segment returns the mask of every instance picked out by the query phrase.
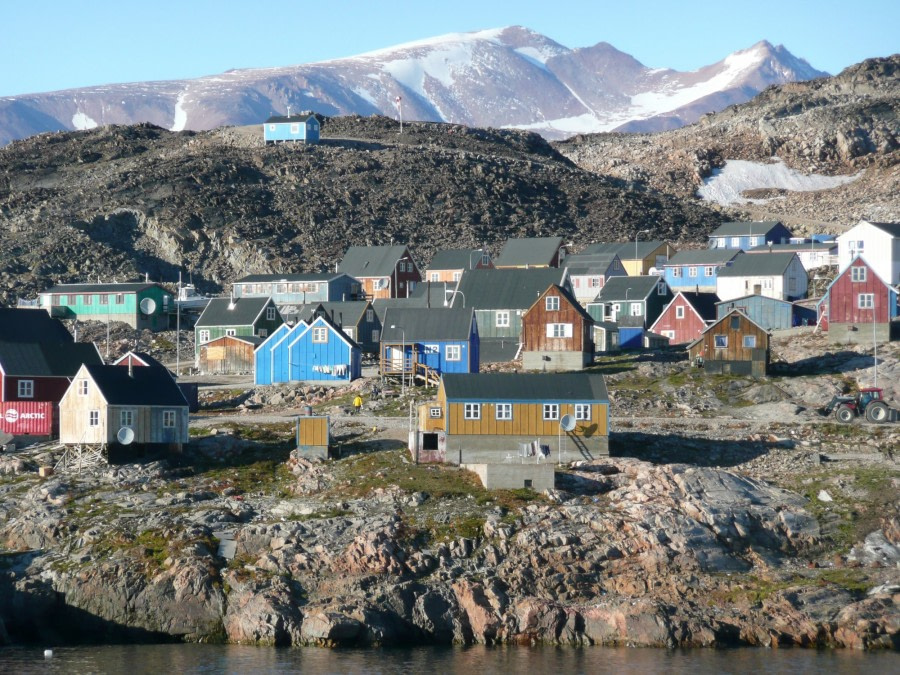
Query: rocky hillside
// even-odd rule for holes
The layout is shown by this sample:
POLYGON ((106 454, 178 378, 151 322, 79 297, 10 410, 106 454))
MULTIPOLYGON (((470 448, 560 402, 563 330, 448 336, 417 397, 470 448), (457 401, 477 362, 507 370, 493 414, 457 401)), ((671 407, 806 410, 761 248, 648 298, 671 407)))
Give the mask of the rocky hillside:
POLYGON ((575 137, 554 147, 583 168, 691 199, 703 181, 729 160, 769 162, 778 157, 789 167, 806 174, 861 175, 857 180, 830 190, 811 192, 793 192, 786 190, 758 190, 744 196, 767 198, 766 203, 744 206, 747 216, 778 218, 801 223, 853 224, 861 218, 885 221, 900 220, 900 54, 888 58, 872 59, 849 68, 836 77, 770 87, 749 102, 707 116, 688 128, 652 135, 605 134, 575 137))
POLYGON ((704 235, 721 220, 712 210, 577 168, 535 134, 430 123, 405 124, 401 136, 397 123, 385 118, 346 117, 326 120, 321 146, 262 146, 259 127, 176 133, 147 125, 41 135, 0 148, 0 247, 6 254, 0 263, 0 303, 15 303, 16 297, 29 297, 56 281, 121 280, 147 274, 154 280, 175 280, 180 269, 191 273, 202 290, 217 291, 234 278, 253 272, 310 271, 333 268, 349 244, 409 242, 420 263, 427 263, 436 247, 486 244, 496 249, 510 236, 561 235, 580 243, 632 237, 634 230, 651 227, 657 237, 680 241, 704 235))

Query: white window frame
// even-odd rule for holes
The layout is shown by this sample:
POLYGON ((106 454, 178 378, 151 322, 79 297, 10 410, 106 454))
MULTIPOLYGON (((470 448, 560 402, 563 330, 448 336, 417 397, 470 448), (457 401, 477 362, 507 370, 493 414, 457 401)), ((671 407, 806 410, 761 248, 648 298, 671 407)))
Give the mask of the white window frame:
POLYGON ((495 318, 495 327, 510 327, 510 312, 507 310, 503 311, 497 311, 495 318))
POLYGON ((559 296, 551 295, 545 297, 545 311, 559 311, 560 305, 560 301, 559 296))
POLYGON ((438 282, 440 277, 440 273, 438 272, 430 272, 429 277, 430 275, 430 281, 433 282, 438 282))
POLYGON ((274 321, 276 318, 276 307, 267 307, 266 314, 266 321, 274 321))
POLYGON ((630 302, 630 316, 634 317, 643 315, 642 308, 642 302, 630 302))
POLYGON ((176 410, 163 410, 162 428, 175 428, 176 424, 176 410))
POLYGON ((714 349, 726 349, 728 346, 728 336, 724 334, 714 334, 714 349))
POLYGON ((660 281, 657 285, 657 295, 664 296, 667 294, 667 286, 664 281, 660 280, 660 281))
POLYGON ((87 396, 89 387, 87 379, 78 379, 78 387, 77 391, 79 396, 87 396))
POLYGON ((452 280, 456 282, 461 280, 462 272, 458 271, 454 271, 452 275, 452 280))
POLYGON ((511 421, 513 418, 513 408, 511 403, 497 403, 495 407, 495 419, 499 421, 511 421))
POLYGON ((327 327, 317 326, 312 328, 312 342, 319 344, 324 344, 328 342, 328 331, 327 327))
POLYGON ((743 347, 746 348, 752 349, 756 348, 756 335, 742 335, 742 341, 743 347))
POLYGON ((542 407, 543 420, 548 421, 559 420, 559 404, 553 403, 554 404, 544 403, 542 407))
POLYGON ((374 321, 374 310, 372 309, 367 309, 366 312, 366 321, 370 323, 374 321))
POLYGON ((676 306, 675 311, 675 318, 678 319, 684 319, 685 317, 685 307, 682 305, 678 306, 676 306))
POLYGON ((671 268, 672 277, 675 278, 681 278, 682 276, 682 268, 677 266, 671 268))
POLYGON ((481 403, 464 403, 464 411, 463 420, 481 420, 481 403))
POLYGON ((690 266, 688 269, 688 276, 694 279, 697 275, 698 270, 697 266, 690 266))
POLYGON ((354 328, 352 327, 344 327, 342 330, 351 340, 354 339, 354 328))
POLYGON ((574 404, 575 419, 578 421, 591 421, 591 404, 585 404, 574 404))
POLYGON ((88 426, 93 428, 100 427, 100 411, 96 409, 92 410, 89 410, 88 421, 88 426))
POLYGON ((300 132, 300 127, 299 123, 291 123, 290 128, 290 133, 293 134, 299 134, 300 132))
POLYGON ((867 268, 860 266, 851 267, 851 282, 867 282, 867 268))
POLYGON ((203 329, 198 331, 198 339, 200 344, 203 344, 210 341, 210 331, 207 329, 203 329))
POLYGON ((439 406, 431 406, 429 409, 429 417, 433 419, 438 419, 442 417, 442 408, 439 406))
POLYGON ((376 343, 380 342, 380 330, 378 329, 373 329, 371 335, 371 342, 376 343))
POLYGON ((461 345, 452 345, 448 344, 445 348, 445 360, 449 362, 450 361, 462 361, 461 352, 461 345))
POLYGON ((22 380, 18 380, 17 387, 17 398, 34 398, 34 379, 24 379, 22 380))
POLYGON ((857 308, 862 309, 874 309, 874 293, 861 293, 857 295, 857 308))
POLYGON ((740 243, 740 237, 732 237, 731 240, 731 247, 734 248, 740 248, 741 244, 740 243))
POLYGON ((601 286, 601 278, 598 276, 593 276, 589 278, 590 284, 588 285, 592 288, 600 288, 601 286))
POLYGON ((225 331, 225 336, 236 336, 236 329, 234 328, 226 328, 225 331))
POLYGON ((547 326, 546 337, 551 338, 569 338, 573 337, 573 324, 569 323, 548 323, 547 326))
POLYGON ((134 423, 134 410, 130 409, 124 409, 120 411, 120 427, 133 427, 134 423))
POLYGON ((715 266, 705 266, 704 269, 704 276, 708 278, 709 277, 715 276, 715 266))

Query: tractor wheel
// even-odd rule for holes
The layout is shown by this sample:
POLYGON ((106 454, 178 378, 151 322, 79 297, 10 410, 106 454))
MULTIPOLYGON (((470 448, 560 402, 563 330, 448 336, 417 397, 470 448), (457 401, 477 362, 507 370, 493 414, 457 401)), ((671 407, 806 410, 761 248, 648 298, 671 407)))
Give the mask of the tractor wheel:
POLYGON ((870 422, 875 423, 883 423, 888 419, 889 413, 887 405, 880 401, 875 401, 868 405, 865 412, 866 419, 870 422))
POLYGON ((847 424, 848 423, 852 423, 855 417, 855 414, 853 410, 850 406, 842 405, 837 408, 834 413, 835 417, 839 422, 847 424))

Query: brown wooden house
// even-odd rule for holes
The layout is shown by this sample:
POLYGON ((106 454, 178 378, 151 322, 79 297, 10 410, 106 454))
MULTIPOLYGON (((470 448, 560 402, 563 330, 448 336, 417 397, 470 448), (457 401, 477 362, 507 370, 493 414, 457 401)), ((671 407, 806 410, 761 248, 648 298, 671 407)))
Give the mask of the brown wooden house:
POLYGON ((569 291, 556 284, 551 284, 522 316, 523 343, 523 369, 528 370, 551 371, 578 370, 593 362, 594 348, 592 337, 593 320, 569 291))
POLYGON ((239 374, 252 373, 254 369, 254 351, 266 339, 258 336, 232 335, 227 335, 212 340, 200 346, 199 363, 200 372, 206 374, 239 374))
POLYGON ((769 333, 739 310, 734 310, 707 328, 700 337, 688 346, 691 361, 697 366, 701 366, 708 372, 715 374, 727 374, 750 375, 757 377, 765 376, 769 360, 769 333))

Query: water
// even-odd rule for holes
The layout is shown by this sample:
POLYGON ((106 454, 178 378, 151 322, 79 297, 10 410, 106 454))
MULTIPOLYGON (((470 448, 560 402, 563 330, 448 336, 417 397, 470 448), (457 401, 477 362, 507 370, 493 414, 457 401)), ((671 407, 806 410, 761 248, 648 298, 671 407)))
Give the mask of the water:
POLYGON ((377 674, 385 673, 485 675, 504 673, 614 673, 621 675, 656 673, 685 673, 691 675, 742 673, 789 674, 900 673, 900 653, 841 650, 767 649, 745 648, 722 650, 677 650, 586 647, 501 647, 374 649, 342 649, 306 648, 294 649, 180 644, 176 645, 88 646, 54 648, 52 658, 44 658, 44 647, 0 648, 0 672, 29 673, 126 673, 130 675, 199 673, 344 673, 377 674))

